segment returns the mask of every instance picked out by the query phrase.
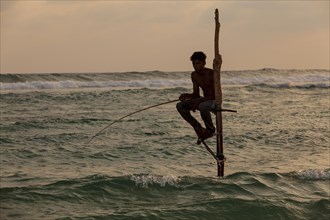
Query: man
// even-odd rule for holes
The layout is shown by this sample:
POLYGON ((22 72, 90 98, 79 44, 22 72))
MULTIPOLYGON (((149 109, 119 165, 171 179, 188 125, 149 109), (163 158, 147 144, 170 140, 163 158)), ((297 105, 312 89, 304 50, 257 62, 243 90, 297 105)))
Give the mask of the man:
POLYGON ((201 140, 205 140, 213 135, 215 131, 215 128, 212 122, 212 119, 210 111, 215 111, 215 100, 214 77, 213 69, 205 68, 206 60, 206 55, 202 52, 194 52, 190 59, 191 59, 193 67, 195 71, 191 73, 191 77, 193 85, 193 94, 181 94, 179 98, 180 100, 176 107, 181 116, 193 127, 198 137, 197 144, 200 144, 201 140), (190 111, 194 111, 199 110, 205 125, 205 128, 192 116, 190 111), (203 92, 203 97, 200 96, 200 87, 203 92))

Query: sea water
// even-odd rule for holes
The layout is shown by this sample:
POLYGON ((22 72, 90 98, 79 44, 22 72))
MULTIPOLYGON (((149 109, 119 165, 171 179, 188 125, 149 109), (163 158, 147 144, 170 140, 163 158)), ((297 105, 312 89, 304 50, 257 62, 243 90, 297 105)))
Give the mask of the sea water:
MULTIPOLYGON (((30 220, 49 219, 259 219, 329 219, 330 215, 330 75, 329 70, 294 70, 262 69, 260 70, 222 71, 223 108, 235 109, 238 113, 223 112, 224 153, 227 159, 225 165, 225 176, 218 179, 216 162, 202 145, 196 145, 196 136, 192 128, 178 114, 174 103, 152 108, 126 118, 110 127, 86 144, 91 137, 117 119, 142 108, 177 99, 181 93, 192 93, 192 85, 189 72, 163 72, 159 71, 143 72, 108 73, 28 74, 0 74, 1 99, 0 148, 1 187, 0 192, 0 219, 30 220)), ((214 136, 206 141, 215 152, 216 141, 214 136)), ((195 111, 194 116, 201 121, 199 114, 195 111)))

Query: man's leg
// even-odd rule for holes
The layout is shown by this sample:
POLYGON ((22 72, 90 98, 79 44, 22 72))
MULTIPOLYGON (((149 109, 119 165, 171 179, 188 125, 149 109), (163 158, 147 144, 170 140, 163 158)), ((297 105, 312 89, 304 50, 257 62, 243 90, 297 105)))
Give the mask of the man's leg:
POLYGON ((205 124, 206 128, 208 132, 209 133, 213 134, 215 132, 215 128, 213 124, 211 115, 210 111, 214 110, 215 108, 215 102, 214 100, 211 100, 200 103, 198 109, 200 112, 202 118, 205 124))
POLYGON ((194 102, 191 100, 186 100, 188 101, 184 101, 178 102, 176 106, 178 111, 183 118, 192 126, 195 130, 200 128, 202 127, 198 121, 192 116, 190 112, 191 110, 191 104, 194 102))
MULTIPOLYGON (((192 116, 190 112, 191 110, 191 104, 195 101, 191 100, 185 100, 187 101, 182 101, 178 103, 177 104, 177 109, 180 114, 194 129, 196 133, 199 138, 203 138, 205 135, 206 131, 197 120, 193 117, 192 116)), ((198 140, 197 142, 199 144, 200 144, 198 140)))

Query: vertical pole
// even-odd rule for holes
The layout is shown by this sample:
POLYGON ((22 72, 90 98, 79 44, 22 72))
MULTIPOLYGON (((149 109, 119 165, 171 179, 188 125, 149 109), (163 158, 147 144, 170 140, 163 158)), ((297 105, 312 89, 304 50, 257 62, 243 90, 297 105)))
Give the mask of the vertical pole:
POLYGON ((219 51, 219 34, 220 30, 219 15, 218 9, 216 9, 215 12, 215 32, 214 47, 215 57, 213 61, 214 81, 215 93, 216 109, 217 109, 216 113, 216 117, 217 139, 217 151, 216 149, 218 159, 222 161, 222 162, 217 163, 218 172, 217 175, 222 177, 224 174, 224 160, 223 149, 222 118, 221 105, 222 107, 222 96, 221 83, 220 72, 222 63, 222 59, 220 54, 219 51))

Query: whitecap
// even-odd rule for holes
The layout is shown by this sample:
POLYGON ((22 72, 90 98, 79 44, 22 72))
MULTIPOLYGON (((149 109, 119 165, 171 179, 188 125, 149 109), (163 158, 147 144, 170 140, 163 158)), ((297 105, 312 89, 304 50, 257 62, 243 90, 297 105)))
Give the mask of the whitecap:
POLYGON ((293 176, 295 176, 299 178, 299 179, 314 180, 329 180, 330 178, 330 169, 325 170, 313 169, 310 169, 306 170, 301 170, 297 172, 293 173, 293 176))
POLYGON ((169 186, 179 187, 178 186, 178 184, 180 180, 180 178, 173 175, 166 176, 150 174, 136 174, 138 175, 133 175, 131 176, 131 180, 133 180, 137 186, 144 188, 147 188, 152 185, 158 185, 162 187, 169 186))

